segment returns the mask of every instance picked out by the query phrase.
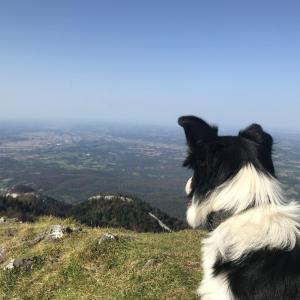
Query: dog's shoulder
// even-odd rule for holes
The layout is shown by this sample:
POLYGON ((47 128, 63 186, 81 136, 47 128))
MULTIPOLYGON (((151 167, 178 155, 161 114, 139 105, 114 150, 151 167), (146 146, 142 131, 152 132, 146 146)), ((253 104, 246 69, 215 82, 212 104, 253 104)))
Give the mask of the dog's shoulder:
POLYGON ((238 215, 234 215, 222 223, 212 232, 204 243, 204 247, 214 246, 222 257, 232 260, 237 259, 249 252, 261 249, 266 248, 293 249, 299 239, 300 217, 300 207, 295 203, 291 203, 284 206, 269 206, 256 208, 252 208, 238 215))

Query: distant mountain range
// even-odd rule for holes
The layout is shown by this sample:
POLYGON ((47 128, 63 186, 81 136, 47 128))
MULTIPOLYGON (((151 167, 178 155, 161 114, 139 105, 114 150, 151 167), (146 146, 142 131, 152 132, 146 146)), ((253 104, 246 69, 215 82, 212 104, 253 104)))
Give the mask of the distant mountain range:
POLYGON ((147 203, 137 198, 124 195, 104 194, 98 194, 89 198, 87 201, 74 205, 68 204, 54 199, 42 193, 37 192, 28 186, 22 185, 18 185, 8 189, 2 189, 0 193, 0 214, 12 218, 17 218, 21 221, 35 221, 39 216, 50 215, 58 217, 68 217, 73 218, 87 225, 95 227, 121 227, 139 232, 153 232, 174 231, 186 228, 185 222, 169 216, 158 209, 152 207, 147 203))

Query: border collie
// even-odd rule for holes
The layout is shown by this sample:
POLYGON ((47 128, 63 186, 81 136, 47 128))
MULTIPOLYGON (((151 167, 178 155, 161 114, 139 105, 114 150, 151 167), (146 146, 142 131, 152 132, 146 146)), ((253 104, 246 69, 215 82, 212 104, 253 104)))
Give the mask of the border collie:
POLYGON ((218 136, 218 128, 194 116, 183 116, 178 119, 178 124, 184 128, 188 147, 188 153, 183 165, 193 170, 193 175, 186 184, 186 192, 191 198, 191 202, 187 210, 187 221, 191 227, 204 227, 209 229, 208 237, 203 240, 202 250, 203 279, 197 291, 203 300, 230 300, 235 299, 246 300, 276 300, 300 299, 300 206, 294 202, 289 202, 284 198, 281 186, 276 177, 272 160, 272 137, 262 129, 260 125, 254 124, 239 132, 238 136, 218 136))

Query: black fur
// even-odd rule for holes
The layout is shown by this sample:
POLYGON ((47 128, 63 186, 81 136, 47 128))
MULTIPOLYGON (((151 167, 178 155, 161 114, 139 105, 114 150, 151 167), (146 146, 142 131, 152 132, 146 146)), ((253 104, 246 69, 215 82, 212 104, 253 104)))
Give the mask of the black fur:
POLYGON ((226 273, 229 280, 231 289, 236 299, 247 300, 293 300, 300 299, 300 250, 298 245, 293 250, 287 251, 283 249, 264 249, 250 253, 244 257, 236 261, 224 261, 220 260, 215 263, 215 275, 222 273, 226 273))
POLYGON ((219 210, 221 211, 210 213, 207 219, 207 222, 204 227, 209 231, 213 231, 216 228, 229 217, 232 216, 231 212, 223 210, 219 210))
POLYGON ((185 116, 178 119, 178 124, 184 128, 188 146, 188 153, 183 165, 193 170, 194 174, 192 182, 192 189, 191 194, 197 193, 199 199, 212 191, 230 178, 234 177, 243 166, 251 163, 260 171, 275 177, 275 173, 271 155, 273 142, 272 138, 268 133, 264 132, 260 125, 254 124, 239 133, 239 136, 217 136, 217 127, 211 126, 204 121, 194 116, 185 116))

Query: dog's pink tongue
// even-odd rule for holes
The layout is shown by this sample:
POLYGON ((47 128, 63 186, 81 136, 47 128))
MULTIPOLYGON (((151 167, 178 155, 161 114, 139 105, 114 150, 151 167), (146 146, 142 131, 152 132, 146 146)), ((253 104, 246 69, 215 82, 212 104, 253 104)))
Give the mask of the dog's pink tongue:
POLYGON ((189 202, 188 200, 187 207, 190 207, 192 204, 192 200, 190 200, 189 202))

